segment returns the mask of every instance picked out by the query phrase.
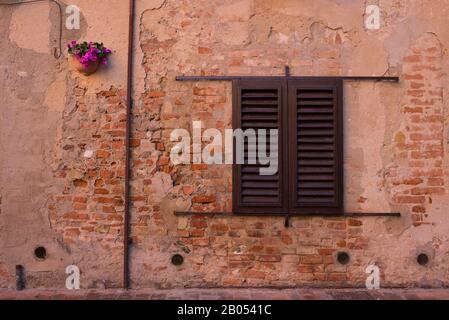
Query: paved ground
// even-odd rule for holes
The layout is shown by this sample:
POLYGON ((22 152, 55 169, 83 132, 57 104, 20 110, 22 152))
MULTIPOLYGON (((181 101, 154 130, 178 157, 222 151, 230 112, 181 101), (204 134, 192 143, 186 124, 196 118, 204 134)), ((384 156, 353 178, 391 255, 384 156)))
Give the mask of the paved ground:
POLYGON ((371 291, 358 289, 272 289, 255 288, 251 289, 183 289, 161 290, 131 290, 127 291, 111 289, 107 290, 90 290, 68 291, 42 290, 26 290, 18 292, 16 291, 0 290, 0 300, 13 299, 70 299, 74 300, 85 299, 107 299, 172 300, 184 299, 191 300, 422 300, 426 299, 439 300, 449 300, 449 289, 384 289, 371 291))

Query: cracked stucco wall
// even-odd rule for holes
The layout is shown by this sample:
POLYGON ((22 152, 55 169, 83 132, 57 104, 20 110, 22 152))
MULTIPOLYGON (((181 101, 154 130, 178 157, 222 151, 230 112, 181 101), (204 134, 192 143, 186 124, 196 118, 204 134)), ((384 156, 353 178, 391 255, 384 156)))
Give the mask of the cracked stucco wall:
MULTIPOLYGON (((123 222, 107 217, 94 217, 90 208, 94 193, 90 197, 90 189, 83 190, 82 179, 90 179, 98 185, 105 168, 122 170, 123 164, 120 160, 124 150, 107 129, 107 125, 118 126, 123 125, 124 93, 123 88, 126 83, 127 39, 127 5, 122 1, 81 1, 62 3, 64 15, 66 5, 73 4, 81 9, 81 30, 67 30, 64 26, 62 45, 65 52, 65 44, 71 39, 101 41, 113 49, 113 58, 110 65, 88 79, 71 70, 68 65, 66 52, 58 61, 53 56, 53 48, 58 45, 59 17, 57 7, 53 4, 45 2, 6 7, 0 6, 2 40, 0 44, 1 52, 1 89, 0 102, 2 113, 0 120, 0 197, 1 201, 0 218, 1 224, 0 283, 2 287, 15 288, 15 266, 20 264, 25 267, 27 287, 65 287, 65 267, 73 263, 80 267, 84 280, 83 287, 121 286, 122 253, 120 236, 123 222), (83 226, 90 232, 89 237, 83 237, 79 219, 83 215, 73 215, 74 210, 81 210, 84 206, 89 215, 83 226), (97 150, 107 149, 112 143, 119 144, 118 151, 106 159, 97 150), (44 262, 36 259, 33 252, 37 246, 44 246, 48 252, 44 262), (94 155, 90 158, 82 156, 88 151, 94 155), (83 241, 71 241, 71 237, 83 238, 83 241), (102 12, 103 19, 98 19, 98 12, 102 12), (98 128, 102 121, 107 123, 98 128)), ((121 196, 110 206, 119 210, 123 200, 121 196)), ((122 179, 118 177, 108 188, 113 192, 113 185, 123 184, 122 179)), ((114 190, 121 195, 122 190, 114 190)))

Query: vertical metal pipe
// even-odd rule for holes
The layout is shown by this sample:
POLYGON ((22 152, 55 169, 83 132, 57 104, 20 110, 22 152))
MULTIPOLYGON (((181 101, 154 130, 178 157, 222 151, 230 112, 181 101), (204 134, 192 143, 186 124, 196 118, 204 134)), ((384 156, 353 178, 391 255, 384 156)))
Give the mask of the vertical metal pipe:
POLYGON ((127 290, 130 286, 129 265, 129 249, 130 239, 129 235, 130 201, 130 190, 131 158, 130 141, 132 133, 131 131, 132 113, 132 96, 133 92, 132 88, 133 74, 133 56, 134 32, 135 0, 129 0, 129 28, 128 51, 127 82, 127 94, 126 117, 126 127, 125 146, 126 150, 125 169, 125 195, 124 222, 123 243, 124 247, 123 272, 123 288, 127 290))

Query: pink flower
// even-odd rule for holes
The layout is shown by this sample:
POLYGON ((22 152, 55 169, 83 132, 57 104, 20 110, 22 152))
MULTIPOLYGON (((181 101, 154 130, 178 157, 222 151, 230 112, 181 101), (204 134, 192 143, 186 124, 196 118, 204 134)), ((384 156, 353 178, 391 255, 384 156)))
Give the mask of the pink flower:
POLYGON ((99 61, 101 64, 106 65, 108 62, 108 55, 113 52, 111 50, 103 46, 103 43, 93 42, 86 42, 78 43, 74 40, 68 44, 68 52, 74 56, 75 58, 79 60, 82 65, 86 68, 88 68, 90 63, 99 61))

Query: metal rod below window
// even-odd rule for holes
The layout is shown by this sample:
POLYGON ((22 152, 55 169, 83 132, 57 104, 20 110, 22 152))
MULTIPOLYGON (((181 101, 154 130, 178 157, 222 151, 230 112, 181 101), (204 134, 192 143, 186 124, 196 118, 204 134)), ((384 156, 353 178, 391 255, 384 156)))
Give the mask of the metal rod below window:
MULTIPOLYGON (((365 212, 367 213, 359 212, 346 212, 342 214, 289 214, 289 218, 298 217, 318 217, 322 218, 335 217, 345 218, 346 217, 357 217, 361 218, 366 217, 401 217, 401 214, 398 212, 365 212)), ((265 217, 285 217, 285 214, 259 214, 255 213, 241 214, 236 214, 232 212, 205 212, 183 211, 175 211, 174 214, 176 216, 207 216, 211 217, 216 216, 236 216, 234 217, 242 216, 265 217)))

